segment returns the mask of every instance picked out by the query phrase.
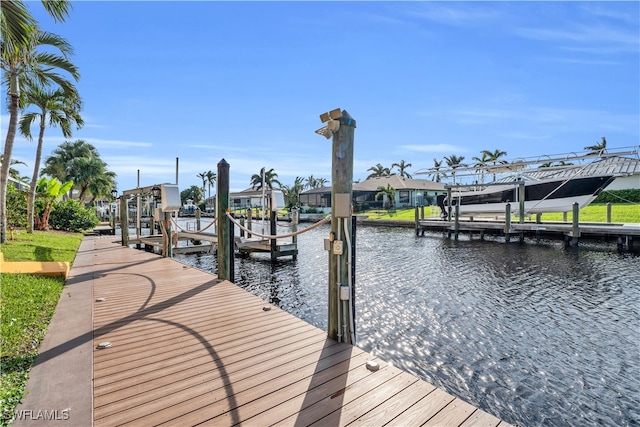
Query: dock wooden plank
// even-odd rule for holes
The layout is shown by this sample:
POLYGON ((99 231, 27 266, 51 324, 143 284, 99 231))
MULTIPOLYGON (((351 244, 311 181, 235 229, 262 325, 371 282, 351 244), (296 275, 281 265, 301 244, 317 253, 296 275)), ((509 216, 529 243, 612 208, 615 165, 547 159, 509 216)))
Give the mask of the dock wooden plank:
POLYGON ((380 369, 374 373, 366 368, 366 362, 375 358, 359 348, 329 340, 324 332, 265 302, 227 281, 220 281, 212 275, 151 253, 121 247, 110 239, 94 238, 92 252, 79 254, 74 265, 92 284, 95 298, 93 316, 93 426, 136 425, 272 425, 347 425, 408 425, 428 422, 470 426, 501 421, 378 359, 380 369), (101 350, 96 347, 107 340, 112 346, 101 350))
POLYGON ((361 416, 349 425, 358 426, 370 426, 374 425, 379 426, 384 425, 390 422, 399 414, 407 410, 430 393, 435 390, 435 386, 423 381, 417 381, 397 394, 394 399, 388 399, 378 405, 371 411, 361 416))

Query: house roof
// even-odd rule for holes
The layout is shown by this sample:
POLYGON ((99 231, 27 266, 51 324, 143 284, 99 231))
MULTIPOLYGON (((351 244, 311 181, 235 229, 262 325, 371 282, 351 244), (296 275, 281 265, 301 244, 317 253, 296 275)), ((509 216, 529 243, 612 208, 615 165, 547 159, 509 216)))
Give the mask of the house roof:
POLYGON ((567 167, 558 168, 548 167, 535 169, 526 173, 528 176, 539 179, 554 177, 571 177, 577 175, 605 175, 609 174, 618 175, 640 175, 640 160, 636 158, 617 156, 607 158, 582 165, 578 164, 567 167))
POLYGON ((391 175, 389 176, 370 178, 362 182, 357 183, 353 185, 353 191, 377 191, 381 187, 385 187, 389 185, 396 190, 417 190, 444 191, 444 184, 428 180, 405 178, 398 175, 391 175))

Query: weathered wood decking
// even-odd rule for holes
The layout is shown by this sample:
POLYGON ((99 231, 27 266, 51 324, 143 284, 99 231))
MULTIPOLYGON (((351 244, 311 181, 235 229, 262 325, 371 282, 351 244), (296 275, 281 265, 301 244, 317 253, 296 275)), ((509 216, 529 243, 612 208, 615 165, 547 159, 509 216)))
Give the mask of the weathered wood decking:
POLYGON ((98 426, 125 425, 279 425, 397 425, 507 426, 504 422, 355 347, 328 339, 326 333, 246 292, 228 281, 220 281, 213 275, 149 253, 119 246, 112 238, 86 237, 93 240, 92 248, 76 258, 80 274, 76 277, 93 285, 93 425, 98 426), (381 368, 374 373, 366 368, 366 361, 376 360, 381 368), (97 349, 104 342, 112 343, 109 348, 97 349))

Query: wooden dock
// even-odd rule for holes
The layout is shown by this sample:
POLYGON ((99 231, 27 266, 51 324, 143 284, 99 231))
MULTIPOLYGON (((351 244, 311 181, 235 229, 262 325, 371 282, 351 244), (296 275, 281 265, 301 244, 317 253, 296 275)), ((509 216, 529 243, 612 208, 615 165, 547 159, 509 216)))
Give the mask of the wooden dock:
POLYGON ((507 242, 512 238, 516 238, 522 241, 527 237, 538 239, 540 238, 563 239, 566 245, 577 245, 580 240, 596 240, 615 241, 618 250, 634 251, 634 240, 640 239, 640 225, 616 224, 605 223, 601 224, 594 224, 580 223, 576 225, 569 223, 548 223, 526 222, 522 223, 514 222, 507 223, 499 220, 469 220, 451 221, 432 218, 428 219, 421 219, 416 222, 416 235, 422 234, 426 231, 441 231, 449 237, 457 239, 459 234, 479 235, 482 239, 485 234, 503 236, 507 242))
POLYGON ((504 422, 353 346, 328 339, 326 333, 243 290, 230 282, 218 280, 216 276, 157 255, 120 246, 113 238, 88 236, 72 269, 77 269, 75 285, 93 286, 93 425, 239 425, 398 425, 507 426, 504 422), (380 366, 374 372, 366 366, 372 360, 380 366))

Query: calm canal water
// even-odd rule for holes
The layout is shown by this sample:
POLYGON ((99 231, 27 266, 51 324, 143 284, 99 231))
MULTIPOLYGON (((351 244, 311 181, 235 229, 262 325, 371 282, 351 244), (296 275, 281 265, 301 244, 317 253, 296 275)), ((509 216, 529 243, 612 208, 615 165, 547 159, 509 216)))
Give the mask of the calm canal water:
MULTIPOLYGON (((494 241, 446 240, 439 233, 416 238, 413 229, 359 226, 357 232, 356 316, 357 346, 507 421, 522 426, 589 426, 640 426, 640 256, 616 253, 615 247, 585 246, 564 250, 558 242, 525 243, 494 241)), ((322 226, 299 236, 299 256, 297 262, 286 258, 272 264, 268 256, 254 255, 247 259, 236 257, 236 283, 247 290, 320 328, 327 329, 327 257, 322 240, 328 236, 330 226, 322 226)), ((216 261, 212 255, 183 255, 178 260, 205 270, 216 272, 216 261)))

